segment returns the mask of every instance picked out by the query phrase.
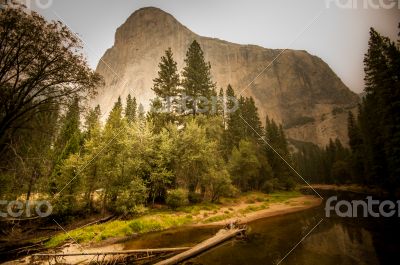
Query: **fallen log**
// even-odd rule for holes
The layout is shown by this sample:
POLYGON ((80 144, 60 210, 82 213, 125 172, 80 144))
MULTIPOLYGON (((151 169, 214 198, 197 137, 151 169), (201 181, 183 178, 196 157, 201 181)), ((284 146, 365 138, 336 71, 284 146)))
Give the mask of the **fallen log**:
POLYGON ((40 257, 51 257, 72 256, 83 256, 112 255, 120 255, 127 254, 148 253, 162 253, 173 252, 184 251, 190 249, 190 247, 178 247, 174 248, 165 248, 147 249, 125 250, 120 251, 98 252, 90 252, 58 253, 40 253, 34 254, 31 256, 40 257))
POLYGON ((91 225, 104 223, 108 221, 109 221, 115 217, 115 215, 111 215, 106 217, 105 217, 95 221, 91 222, 80 227, 81 228, 83 228, 91 225))
POLYGON ((159 262, 154 265, 169 265, 176 264, 183 261, 195 256, 221 243, 235 236, 240 234, 247 229, 234 228, 234 229, 225 230, 221 230, 214 236, 204 241, 190 249, 186 251, 174 256, 170 258, 159 262))

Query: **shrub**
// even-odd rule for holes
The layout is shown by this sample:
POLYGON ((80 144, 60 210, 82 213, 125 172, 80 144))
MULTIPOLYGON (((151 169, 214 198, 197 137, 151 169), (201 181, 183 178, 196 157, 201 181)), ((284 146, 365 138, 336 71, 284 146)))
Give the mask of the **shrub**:
POLYGON ((290 191, 294 190, 296 187, 296 181, 292 178, 288 178, 284 183, 285 190, 290 191))
POLYGON ((143 205, 147 198, 147 189, 143 181, 139 178, 135 178, 120 191, 114 205, 116 206, 112 209, 115 213, 127 215, 128 214, 139 214, 145 212, 143 205))
POLYGON ((261 190, 262 188, 262 192, 267 193, 271 193, 276 190, 280 188, 279 181, 277 178, 273 178, 273 179, 266 180, 263 184, 261 190))
POLYGON ((272 181, 270 180, 266 181, 265 181, 261 188, 264 193, 272 193, 274 189, 274 185, 272 181))
POLYGON ((175 209, 181 206, 187 205, 188 203, 188 193, 186 190, 182 189, 176 189, 168 191, 166 202, 167 205, 173 209, 175 209))
POLYGON ((190 203, 194 203, 194 204, 202 202, 203 198, 201 194, 193 192, 189 192, 188 197, 188 199, 190 203))

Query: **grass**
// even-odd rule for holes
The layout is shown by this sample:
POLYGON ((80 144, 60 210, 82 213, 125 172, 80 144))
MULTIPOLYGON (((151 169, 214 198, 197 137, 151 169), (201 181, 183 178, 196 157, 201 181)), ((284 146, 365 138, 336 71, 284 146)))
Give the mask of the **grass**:
POLYGON ((234 214, 232 213, 223 213, 225 214, 213 216, 202 221, 204 223, 209 223, 221 221, 234 217, 234 214))
POLYGON ((296 191, 283 191, 281 192, 276 192, 269 195, 267 200, 266 201, 270 203, 281 203, 293 198, 303 195, 300 192, 296 191))
POLYGON ((174 227, 196 223, 209 223, 221 221, 240 215, 265 209, 267 209, 271 203, 288 203, 287 200, 303 195, 299 192, 295 191, 283 192, 277 192, 270 194, 264 194, 260 192, 252 192, 246 193, 237 198, 223 198, 220 203, 203 203, 181 207, 174 211, 164 209, 162 210, 151 210, 146 215, 130 220, 125 221, 121 220, 112 221, 107 223, 94 225, 59 234, 51 238, 46 244, 47 247, 53 247, 58 246, 66 241, 73 240, 79 243, 96 242, 110 238, 127 236, 155 231, 159 231, 174 227), (238 210, 233 208, 240 203, 244 203, 248 204, 245 208, 238 210))
POLYGON ((194 215, 198 215, 201 211, 214 211, 219 209, 220 207, 219 205, 210 203, 200 203, 202 204, 198 204, 180 207, 176 210, 180 212, 189 213, 194 215))
POLYGON ((102 224, 90 226, 70 231, 66 233, 59 234, 50 239, 46 244, 47 247, 55 247, 68 240, 73 240, 79 243, 100 241, 108 238, 128 236, 137 233, 145 233, 155 231, 159 231, 174 227, 192 223, 192 215, 159 214, 145 216, 129 221, 124 221, 118 220, 102 224))
POLYGON ((242 214, 244 214, 257 211, 263 210, 268 208, 268 206, 265 202, 264 204, 258 205, 250 205, 243 209, 242 209, 238 211, 242 214))

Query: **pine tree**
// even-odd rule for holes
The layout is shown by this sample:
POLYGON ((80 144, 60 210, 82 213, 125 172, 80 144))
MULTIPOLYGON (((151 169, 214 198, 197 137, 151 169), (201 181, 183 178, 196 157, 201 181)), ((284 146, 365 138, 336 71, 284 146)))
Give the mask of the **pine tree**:
POLYGON ((62 123, 61 128, 56 144, 56 148, 59 153, 64 153, 63 158, 67 157, 71 153, 77 152, 79 148, 77 145, 68 145, 68 143, 72 144, 72 142, 77 143, 73 140, 77 140, 80 136, 80 114, 79 99, 75 98, 62 119, 61 122, 62 123), (68 150, 65 149, 72 149, 68 150))
POLYGON ((134 96, 133 100, 130 94, 128 94, 126 101, 125 113, 125 117, 129 123, 135 122, 136 118, 137 106, 136 99, 134 96))
POLYGON ((218 96, 218 100, 216 102, 217 105, 216 108, 217 115, 221 116, 223 118, 224 126, 225 128, 225 97, 223 88, 221 86, 218 96))
POLYGON ((126 167, 128 156, 127 154, 130 150, 126 150, 127 138, 127 133, 129 132, 126 127, 126 120, 123 119, 122 113, 123 109, 122 104, 121 97, 118 97, 118 99, 114 104, 113 108, 109 114, 102 135, 102 144, 107 146, 107 152, 103 153, 100 159, 100 167, 99 169, 101 177, 100 182, 104 185, 103 200, 103 211, 107 206, 117 207, 115 204, 118 198, 118 195, 121 189, 123 179, 127 176, 126 167), (120 132, 124 130, 124 134, 120 132))
POLYGON ((364 148, 363 141, 359 125, 355 118, 353 113, 349 110, 348 117, 348 129, 349 145, 351 149, 352 154, 351 155, 351 168, 352 172, 353 180, 358 183, 362 183, 364 180, 361 178, 365 177, 364 168, 364 148))
POLYGON ((116 101, 114 104, 113 109, 112 109, 106 122, 106 128, 110 128, 114 130, 120 128, 122 123, 122 112, 123 110, 121 97, 118 97, 117 103, 116 101))
POLYGON ((239 101, 237 98, 231 85, 228 85, 226 91, 226 130, 224 136, 225 156, 228 157, 231 153, 234 146, 238 146, 240 139, 242 139, 243 133, 241 133, 244 123, 240 117, 241 109, 239 105, 239 101))
POLYGON ((146 111, 145 113, 144 107, 140 102, 138 109, 138 119, 142 121, 145 119, 146 111))
POLYGON ((85 208, 90 212, 94 212, 93 200, 94 202, 94 193, 96 189, 102 188, 100 164, 102 159, 95 159, 100 152, 104 144, 101 125, 100 118, 101 113, 99 104, 95 108, 90 110, 88 115, 87 115, 85 124, 86 130, 86 134, 84 148, 83 147, 84 152, 80 159, 82 160, 82 164, 86 165, 83 172, 79 172, 83 179, 82 182, 83 188, 85 208))
POLYGON ((75 196, 79 191, 79 184, 80 178, 76 178, 78 170, 81 166, 81 162, 79 159, 79 155, 83 141, 82 133, 80 129, 80 114, 79 99, 75 98, 62 119, 62 126, 55 145, 54 154, 55 160, 49 186, 50 193, 57 194, 62 190, 62 194, 58 197, 56 204, 57 211, 61 214, 72 212, 75 208, 73 207, 76 202, 75 196))
POLYGON ((179 94, 179 90, 180 80, 177 68, 177 64, 173 58, 173 54, 171 48, 169 48, 165 51, 165 55, 161 57, 161 61, 158 66, 159 67, 158 76, 157 78, 153 79, 153 85, 152 89, 161 100, 162 104, 166 111, 170 112, 175 110, 177 102, 176 98, 179 94))
POLYGON ((86 138, 90 138, 94 130, 98 129, 100 126, 100 118, 101 114, 100 105, 97 105, 94 109, 90 109, 87 115, 85 120, 86 138))
POLYGON ((285 162, 291 163, 291 157, 288 149, 288 145, 286 137, 283 130, 282 126, 277 124, 274 120, 271 120, 267 115, 265 126, 265 140, 269 143, 265 148, 265 154, 280 185, 280 188, 287 189, 292 189, 295 184, 291 169, 288 166, 285 162), (284 162, 282 158, 286 160, 284 162), (277 156, 276 152, 279 154, 277 156))
POLYGON ((370 182, 382 184, 389 188, 395 187, 394 183, 398 182, 398 176, 400 172, 398 165, 400 162, 400 150, 398 147, 400 144, 400 118, 398 114, 400 110, 400 51, 396 44, 386 37, 382 36, 371 27, 370 33, 369 48, 364 60, 365 70, 365 81, 366 85, 365 90, 367 94, 361 106, 359 118, 363 140, 365 148, 365 166, 369 176, 370 182))
POLYGON ((199 109, 205 110, 207 108, 211 108, 199 100, 203 98, 210 100, 214 93, 215 84, 212 82, 211 75, 211 66, 209 62, 207 64, 205 61, 203 52, 198 42, 195 39, 190 46, 186 54, 185 63, 186 64, 183 70, 182 75, 183 76, 182 85, 184 89, 184 93, 190 98, 187 103, 192 112, 195 117, 199 109))
POLYGON ((75 98, 62 119, 62 123, 61 128, 56 141, 54 151, 54 163, 52 177, 51 191, 55 193, 58 192, 56 185, 60 187, 66 184, 60 183, 57 180, 61 174, 60 170, 65 159, 66 159, 72 154, 78 153, 82 144, 82 134, 80 128, 80 114, 79 99, 75 98))
POLYGON ((255 140, 260 140, 260 139, 263 134, 263 130, 261 122, 259 116, 257 106, 256 108, 254 100, 251 96, 250 98, 245 98, 242 106, 241 115, 242 122, 246 124, 245 129, 245 137, 247 137, 251 138, 255 140))

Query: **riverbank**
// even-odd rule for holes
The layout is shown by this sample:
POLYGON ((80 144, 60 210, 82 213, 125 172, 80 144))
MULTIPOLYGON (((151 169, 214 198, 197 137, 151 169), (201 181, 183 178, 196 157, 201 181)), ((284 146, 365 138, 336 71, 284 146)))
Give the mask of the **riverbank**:
POLYGON ((242 216, 238 216, 230 218, 220 221, 214 222, 207 224, 196 224, 202 226, 207 225, 211 225, 215 226, 224 225, 237 221, 241 224, 248 223, 260 219, 292 213, 308 209, 319 206, 322 202, 322 199, 314 196, 309 195, 307 196, 303 196, 287 200, 285 203, 277 203, 271 204, 268 208, 254 211, 255 212, 250 212, 242 216))
MULTIPOLYGON (((267 194, 252 192, 241 196, 237 198, 223 198, 220 203, 210 204, 212 203, 192 205, 179 208, 174 211, 167 209, 151 209, 146 213, 139 217, 131 220, 116 220, 101 224, 96 224, 75 229, 64 233, 60 233, 54 236, 46 243, 46 247, 52 249, 58 246, 63 253, 78 252, 113 251, 122 250, 124 241, 138 237, 142 234, 149 232, 153 232, 165 230, 175 227, 186 226, 220 226, 238 220, 242 223, 246 223, 259 219, 301 211, 320 205, 321 201, 318 197, 308 195, 304 195, 298 192, 280 192, 271 194, 267 194)), ((25 258, 20 260, 23 264, 30 259, 25 258)))
POLYGON ((347 184, 343 185, 327 184, 313 184, 309 186, 304 184, 303 188, 307 189, 311 189, 311 187, 314 189, 321 190, 342 191, 356 193, 360 194, 377 195, 383 196, 388 194, 387 191, 383 190, 382 188, 376 187, 370 187, 357 184, 347 184))
POLYGON ((93 225, 82 228, 75 229, 66 233, 61 233, 51 238, 46 244, 47 247, 55 247, 72 240, 72 239, 81 244, 96 244, 106 240, 122 239, 128 237, 136 236, 144 233, 165 230, 173 227, 177 227, 187 225, 199 226, 212 225, 216 226, 225 224, 239 219, 242 222, 247 222, 258 219, 302 210, 317 206, 322 202, 315 196, 305 195, 295 191, 293 192, 279 192, 271 194, 265 194, 257 192, 253 192, 245 194, 237 198, 225 198, 221 199, 220 203, 211 203, 197 204, 178 208, 174 211, 167 208, 155 209, 151 209, 140 217, 129 220, 117 220, 97 225, 93 225))

